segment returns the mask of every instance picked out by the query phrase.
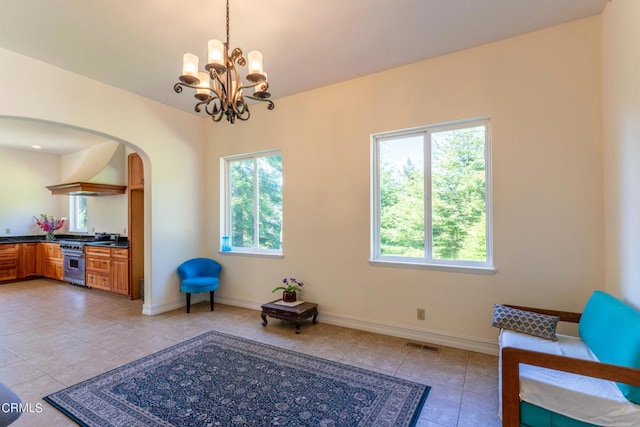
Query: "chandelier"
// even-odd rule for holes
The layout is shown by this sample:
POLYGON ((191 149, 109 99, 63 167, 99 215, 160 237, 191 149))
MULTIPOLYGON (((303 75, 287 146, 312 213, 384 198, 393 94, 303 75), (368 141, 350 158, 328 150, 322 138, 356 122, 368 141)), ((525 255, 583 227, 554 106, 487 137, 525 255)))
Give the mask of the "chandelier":
POLYGON ((193 109, 198 113, 203 111, 211 117, 213 121, 218 122, 224 117, 231 123, 235 123, 236 119, 245 121, 249 119, 250 113, 246 98, 257 101, 267 102, 269 111, 274 109, 274 103, 268 99, 271 95, 268 90, 267 74, 263 71, 262 54, 258 51, 251 51, 248 55, 248 73, 245 78, 249 83, 244 85, 237 67, 245 67, 247 63, 240 48, 235 48, 229 55, 229 0, 226 0, 226 43, 216 40, 209 40, 208 45, 208 63, 204 66, 205 71, 198 71, 199 58, 195 55, 190 53, 183 54, 183 70, 178 82, 174 86, 175 92, 181 93, 184 87, 195 89, 195 97, 198 101, 193 109), (255 89, 252 95, 245 95, 242 91, 251 88, 255 89))

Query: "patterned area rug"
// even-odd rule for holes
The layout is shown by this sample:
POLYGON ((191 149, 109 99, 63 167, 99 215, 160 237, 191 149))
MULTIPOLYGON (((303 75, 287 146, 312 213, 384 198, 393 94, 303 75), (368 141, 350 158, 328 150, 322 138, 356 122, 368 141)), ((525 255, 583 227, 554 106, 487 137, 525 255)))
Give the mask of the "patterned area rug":
POLYGON ((431 387, 355 367, 216 332, 209 332, 47 396, 45 400, 82 426, 337 426, 414 426, 431 387))

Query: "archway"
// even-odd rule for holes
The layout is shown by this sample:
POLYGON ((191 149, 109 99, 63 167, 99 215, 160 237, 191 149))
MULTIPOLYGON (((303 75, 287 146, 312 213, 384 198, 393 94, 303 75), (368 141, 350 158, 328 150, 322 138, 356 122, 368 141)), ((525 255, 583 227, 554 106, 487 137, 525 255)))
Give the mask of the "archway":
MULTIPOLYGON (((46 154, 62 156, 68 154, 84 150, 91 146, 108 141, 114 141, 126 148, 125 154, 134 153, 138 154, 144 166, 145 175, 150 172, 150 162, 149 157, 142 148, 131 142, 115 136, 102 133, 94 130, 57 122, 27 117, 0 115, 0 148, 25 150, 22 158, 28 160, 31 146, 37 141, 46 154)), ((142 225, 143 231, 137 230, 136 239, 142 239, 139 245, 144 249, 144 236, 148 234, 147 226, 148 222, 144 218, 144 212, 150 212, 150 197, 146 197, 137 189, 134 199, 137 211, 142 213, 142 218, 138 218, 137 227, 142 225)), ((135 280, 140 280, 140 276, 144 277, 145 265, 149 265, 150 253, 150 244, 148 250, 135 252, 143 258, 131 260, 136 264, 138 272, 135 280)), ((127 224, 126 229, 129 239, 131 231, 130 213, 123 221, 127 224)), ((151 298, 151 285, 142 292, 151 298)), ((0 168, 5 161, 12 161, 4 158, 0 158, 0 168)), ((132 201, 131 195, 128 193, 127 206, 132 201)), ((26 168, 31 166, 25 163, 22 167, 26 168)), ((5 217, 10 208, 5 208, 5 217)), ((111 230, 94 230, 89 231, 113 231, 111 230)), ((17 181, 21 179, 20 175, 16 177, 17 181)), ((10 231, 9 227, 2 231, 10 231)), ((55 184, 58 182, 52 182, 48 184, 55 184)), ((34 153, 43 151, 31 151, 34 153)), ((4 197, 0 193, 0 199, 4 197)))

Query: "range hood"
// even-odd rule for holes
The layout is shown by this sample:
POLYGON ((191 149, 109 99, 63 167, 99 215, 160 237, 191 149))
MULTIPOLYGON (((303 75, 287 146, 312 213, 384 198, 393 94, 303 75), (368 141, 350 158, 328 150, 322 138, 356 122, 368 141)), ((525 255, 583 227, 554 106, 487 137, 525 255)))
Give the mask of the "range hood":
POLYGON ((77 182, 73 183, 70 183, 47 186, 46 188, 50 190, 53 195, 68 195, 91 196, 104 196, 120 194, 124 194, 126 190, 127 186, 84 182, 77 182))
POLYGON ((114 141, 108 142, 96 145, 82 151, 62 156, 61 161, 61 171, 67 172, 67 176, 63 179, 61 184, 51 185, 46 187, 54 195, 91 196, 104 196, 124 194, 128 186, 124 185, 126 171, 124 146, 114 141))

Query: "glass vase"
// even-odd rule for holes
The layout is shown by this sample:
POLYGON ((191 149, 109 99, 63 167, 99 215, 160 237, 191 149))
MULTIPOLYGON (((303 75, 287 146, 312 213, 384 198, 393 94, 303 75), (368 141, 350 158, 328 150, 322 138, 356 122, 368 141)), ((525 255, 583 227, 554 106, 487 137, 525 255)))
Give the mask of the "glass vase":
POLYGON ((230 241, 230 237, 228 236, 222 236, 222 240, 221 249, 223 251, 231 251, 230 241))

